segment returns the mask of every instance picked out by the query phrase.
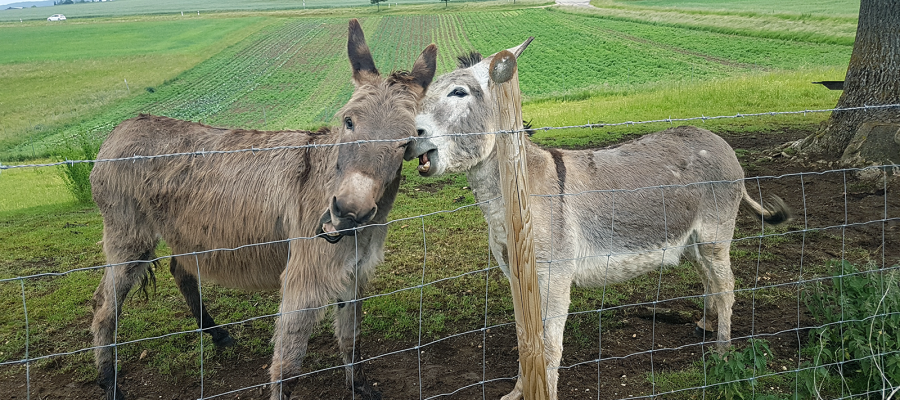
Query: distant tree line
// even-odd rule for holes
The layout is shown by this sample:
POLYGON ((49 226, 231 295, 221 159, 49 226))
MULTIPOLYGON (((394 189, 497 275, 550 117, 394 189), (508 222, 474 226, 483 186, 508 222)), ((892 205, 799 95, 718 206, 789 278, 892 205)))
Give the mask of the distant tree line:
POLYGON ((71 0, 57 0, 59 1, 54 0, 54 5, 63 5, 79 3, 97 2, 100 0, 79 0, 75 1, 71 0))

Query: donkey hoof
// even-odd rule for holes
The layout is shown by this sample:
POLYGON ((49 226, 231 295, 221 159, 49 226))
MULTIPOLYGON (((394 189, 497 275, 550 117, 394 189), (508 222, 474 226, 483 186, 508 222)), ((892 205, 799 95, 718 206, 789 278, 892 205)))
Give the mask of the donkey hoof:
POLYGON ((358 383, 354 386, 353 391, 357 394, 359 398, 366 400, 382 400, 382 393, 376 389, 371 384, 367 383, 358 383))
POLYGON ((698 326, 695 326, 694 333, 695 336, 702 339, 703 338, 713 338, 717 335, 716 334, 715 332, 706 330, 698 326))
POLYGON ((214 345, 218 348, 225 348, 233 346, 235 344, 235 340, 229 335, 226 335, 226 336, 216 339, 214 337, 213 341, 214 345))
POLYGON ((115 389, 113 390, 109 389, 105 390, 105 399, 108 400, 125 400, 126 398, 123 391, 116 385, 115 389))

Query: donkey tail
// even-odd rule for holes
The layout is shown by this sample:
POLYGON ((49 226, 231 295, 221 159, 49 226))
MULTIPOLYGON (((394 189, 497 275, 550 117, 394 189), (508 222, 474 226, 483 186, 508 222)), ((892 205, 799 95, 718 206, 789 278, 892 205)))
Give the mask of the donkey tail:
POLYGON ((751 198, 745 188, 742 195, 743 205, 757 216, 761 216, 765 222, 776 225, 794 220, 794 214, 792 209, 779 197, 774 195, 770 197, 769 201, 764 204, 759 203, 751 198))

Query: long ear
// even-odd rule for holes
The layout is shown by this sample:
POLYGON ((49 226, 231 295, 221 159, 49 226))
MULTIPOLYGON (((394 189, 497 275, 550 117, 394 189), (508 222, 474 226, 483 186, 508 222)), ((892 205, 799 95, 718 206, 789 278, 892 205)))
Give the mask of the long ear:
POLYGON ((349 21, 348 50, 348 56, 352 68, 354 83, 358 86, 364 84, 372 78, 378 76, 379 74, 366 41, 361 27, 357 19, 352 19, 349 21))
POLYGON ((513 53, 516 58, 518 58, 529 44, 533 41, 534 37, 530 37, 521 44, 518 46, 508 49, 511 53, 513 53))
MULTIPOLYGON (((487 57, 472 67, 472 71, 479 83, 484 88, 486 88, 489 80, 489 67, 493 59, 499 52, 487 57)), ((520 56, 532 41, 533 41, 534 37, 530 37, 521 44, 508 49, 517 59, 520 56)))
POLYGON ((437 47, 433 44, 428 45, 414 63, 411 73, 415 84, 421 87, 421 92, 420 97, 423 96, 432 81, 436 71, 436 63, 437 47))

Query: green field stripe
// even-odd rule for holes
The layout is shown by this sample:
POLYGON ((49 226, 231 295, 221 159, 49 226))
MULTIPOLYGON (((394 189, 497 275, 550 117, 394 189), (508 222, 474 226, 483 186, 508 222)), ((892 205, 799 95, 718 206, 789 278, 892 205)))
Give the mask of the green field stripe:
POLYGON ((852 45, 855 37, 856 19, 845 17, 815 17, 803 15, 787 18, 782 15, 766 15, 758 13, 700 11, 667 8, 657 8, 594 4, 600 9, 560 9, 561 12, 577 15, 590 15, 597 18, 644 23, 651 23, 655 25, 694 29, 761 38, 790 40, 847 45, 852 45))
MULTIPOLYGON (((303 80, 298 86, 304 86, 298 90, 308 91, 308 96, 288 102, 284 114, 275 121, 275 125, 269 125, 268 129, 295 128, 310 128, 330 122, 334 113, 348 100, 353 88, 349 62, 347 58, 347 21, 342 19, 326 20, 322 26, 322 35, 318 37, 316 42, 312 43, 308 54, 303 54, 309 63, 305 68, 300 59, 295 66, 294 75, 303 80)), ((371 41, 367 33, 367 41, 371 41)), ((367 24, 363 23, 364 29, 367 24)))
MULTIPOLYGON (((859 8, 859 2, 842 0, 793 0, 789 1, 779 0, 679 0, 629 0, 625 1, 617 0, 611 3, 621 6, 625 6, 678 11, 688 13, 730 15, 737 15, 749 17, 759 16, 789 20, 806 19, 816 20, 853 19, 858 16, 859 8)), ((604 4, 595 4, 599 6, 612 5, 608 2, 604 4)))
POLYGON ((194 90, 189 92, 178 107, 168 112, 169 115, 177 118, 194 120, 202 118, 212 123, 219 123, 219 114, 225 113, 232 104, 247 93, 256 89, 280 69, 291 57, 302 49, 304 44, 316 35, 316 21, 306 21, 290 23, 259 45, 247 54, 243 54, 230 60, 214 74, 206 74, 204 81, 212 81, 217 85, 209 90, 202 91, 194 90))
POLYGON ((457 57, 472 50, 472 46, 464 34, 459 15, 441 15, 439 27, 433 31, 434 43, 438 45, 438 69, 437 74, 442 74, 454 70, 456 66, 457 57))
POLYGON ((799 64, 820 65, 831 65, 846 64, 851 47, 844 45, 814 43, 777 39, 770 39, 733 35, 693 29, 668 27, 644 23, 627 22, 593 18, 577 18, 572 16, 569 23, 585 27, 598 27, 638 38, 641 40, 677 51, 682 51, 702 57, 710 57, 715 60, 766 68, 789 68, 799 64))
MULTIPOLYGON (((295 43, 285 51, 280 63, 270 66, 271 71, 267 75, 260 77, 253 87, 231 105, 228 110, 217 115, 216 123, 234 126, 261 128, 285 128, 297 126, 285 126, 285 121, 291 119, 297 110, 297 105, 307 101, 315 89, 325 77, 328 66, 335 63, 344 51, 333 38, 337 35, 335 24, 330 21, 315 21, 303 27, 308 31, 303 33, 304 39, 295 43)), ((286 33, 292 35, 297 33, 286 33)))

